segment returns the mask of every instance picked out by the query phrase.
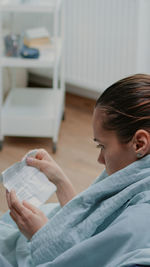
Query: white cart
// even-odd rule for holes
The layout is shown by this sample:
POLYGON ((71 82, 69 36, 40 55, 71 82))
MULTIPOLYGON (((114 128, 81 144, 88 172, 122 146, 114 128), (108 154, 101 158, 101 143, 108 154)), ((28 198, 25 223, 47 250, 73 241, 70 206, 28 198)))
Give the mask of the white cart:
POLYGON ((53 144, 53 152, 56 152, 59 129, 61 121, 64 116, 64 102, 65 94, 64 71, 64 64, 63 49, 64 45, 63 26, 63 11, 62 0, 27 0, 22 3, 18 0, 16 3, 10 0, 10 4, 2 1, 0 4, 0 75, 0 148, 2 148, 4 136, 47 137, 52 138, 53 144), (32 12, 34 17, 34 13, 45 13, 47 16, 53 14, 54 21, 53 22, 54 31, 53 42, 53 47, 48 54, 43 54, 37 59, 27 59, 11 57, 6 57, 2 50, 3 32, 3 20, 2 16, 5 12, 9 12, 12 14, 19 12, 23 15, 32 12), (15 78, 13 78, 13 84, 9 94, 5 102, 3 104, 3 91, 2 70, 6 67, 10 67, 15 73, 15 68, 49 68, 52 72, 52 77, 53 83, 52 88, 15 88, 15 78))

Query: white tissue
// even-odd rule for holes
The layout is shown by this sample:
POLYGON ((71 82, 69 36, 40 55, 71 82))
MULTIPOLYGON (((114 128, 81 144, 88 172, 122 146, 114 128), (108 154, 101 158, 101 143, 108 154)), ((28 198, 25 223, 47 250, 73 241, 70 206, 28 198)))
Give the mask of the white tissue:
POLYGON ((4 171, 3 171, 1 176, 0 177, 0 182, 3 182, 3 184, 8 191, 15 190, 17 196, 20 201, 25 200, 37 207, 38 207, 46 201, 56 190, 56 186, 48 180, 44 173, 43 173, 36 168, 27 165, 26 162, 26 157, 29 156, 34 156, 38 150, 34 150, 29 153, 26 156, 21 162, 18 162, 13 165, 4 171))

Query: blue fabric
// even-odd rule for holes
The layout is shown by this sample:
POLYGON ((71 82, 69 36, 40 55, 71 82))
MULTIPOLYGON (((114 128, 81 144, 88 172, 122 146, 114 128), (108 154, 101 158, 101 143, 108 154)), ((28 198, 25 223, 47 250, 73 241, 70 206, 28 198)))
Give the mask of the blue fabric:
POLYGON ((45 206, 41 209, 48 215, 49 219, 48 223, 37 232, 29 242, 20 233, 7 213, 2 219, 7 225, 0 225, 0 252, 4 257, 12 266, 27 267, 35 266, 42 267, 64 267, 68 266, 75 267, 104 267, 127 267, 137 265, 150 266, 150 157, 149 155, 144 158, 109 176, 105 172, 86 190, 77 196, 64 207, 60 209, 60 207, 51 205, 45 206))
POLYGON ((131 267, 144 267, 144 265, 130 265, 132 266, 128 266, 131 267))
POLYGON ((144 267, 149 265, 131 265, 133 266, 128 266, 131 267, 144 267))

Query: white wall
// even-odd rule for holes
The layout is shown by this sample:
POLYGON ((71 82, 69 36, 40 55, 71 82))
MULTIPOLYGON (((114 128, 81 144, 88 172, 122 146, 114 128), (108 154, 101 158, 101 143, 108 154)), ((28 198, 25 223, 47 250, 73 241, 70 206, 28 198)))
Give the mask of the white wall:
POLYGON ((138 3, 138 15, 137 34, 137 72, 145 72, 150 73, 150 1, 148 0, 139 0, 138 3))

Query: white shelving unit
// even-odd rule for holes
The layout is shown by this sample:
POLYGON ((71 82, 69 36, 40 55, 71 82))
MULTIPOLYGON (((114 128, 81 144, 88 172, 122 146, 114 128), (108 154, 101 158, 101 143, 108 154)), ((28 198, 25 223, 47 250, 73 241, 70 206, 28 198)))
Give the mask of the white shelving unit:
MULTIPOLYGON (((63 32, 64 34, 64 23, 62 0, 37 0, 15 1, 13 2, 8 0, 0 3, 0 149, 2 147, 4 136, 50 137, 53 141, 53 152, 56 151, 59 129, 61 121, 64 115, 64 102, 65 94, 64 71, 64 59, 63 55, 64 39, 63 32), (27 13, 43 13, 47 16, 53 15, 54 20, 53 22, 54 32, 52 49, 47 53, 42 53, 38 59, 25 59, 5 56, 2 49, 3 35, 3 20, 2 16, 5 12, 13 14, 16 13, 22 13, 22 16, 27 13), (15 84, 13 84, 9 94, 5 102, 3 104, 3 91, 2 70, 6 67, 10 67, 13 71, 16 68, 49 68, 52 72, 53 85, 52 88, 15 88, 15 84)), ((15 77, 13 77, 13 81, 15 81, 15 77)))

